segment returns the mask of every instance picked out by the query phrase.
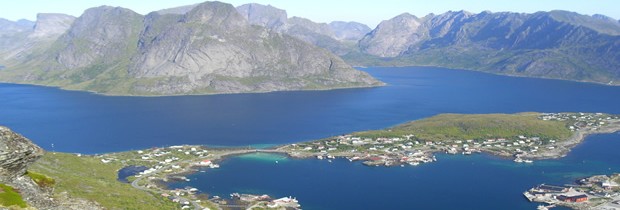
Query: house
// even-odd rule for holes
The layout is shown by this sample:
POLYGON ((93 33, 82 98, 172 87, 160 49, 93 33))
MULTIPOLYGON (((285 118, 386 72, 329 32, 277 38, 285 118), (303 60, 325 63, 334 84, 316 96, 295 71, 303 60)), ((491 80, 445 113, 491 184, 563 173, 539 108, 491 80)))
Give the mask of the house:
POLYGON ((564 202, 584 202, 588 200, 588 198, 586 194, 580 194, 578 195, 570 195, 572 196, 562 195, 558 196, 557 199, 564 202))
POLYGON ((566 192, 570 189, 563 187, 550 185, 542 184, 536 188, 544 192, 566 192))
POLYGON ((204 160, 198 163, 200 164, 197 165, 206 166, 210 166, 212 163, 212 161, 208 160, 204 160))
POLYGON ((620 186, 618 183, 608 180, 601 182, 601 186, 606 189, 609 190, 613 189, 611 188, 616 188, 620 186))

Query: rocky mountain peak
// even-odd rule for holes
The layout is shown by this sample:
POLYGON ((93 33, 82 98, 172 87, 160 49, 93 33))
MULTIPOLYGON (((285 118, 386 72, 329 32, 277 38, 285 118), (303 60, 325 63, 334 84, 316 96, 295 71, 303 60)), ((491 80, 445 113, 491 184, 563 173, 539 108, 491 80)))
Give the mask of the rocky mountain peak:
POLYGON ((0 182, 10 182, 26 173, 26 168, 43 155, 43 150, 26 138, 14 132, 8 128, 0 126, 0 182))
POLYGON ((131 45, 138 45, 130 42, 137 42, 136 38, 142 27, 143 16, 129 9, 119 7, 102 6, 86 10, 80 17, 76 19, 67 32, 59 38, 59 45, 63 47, 58 53, 56 57, 57 62, 62 65, 57 69, 72 68, 78 68, 90 66, 95 62, 108 62, 117 56, 123 56, 131 45))
POLYGON ((64 33, 68 30, 76 18, 72 16, 63 14, 49 13, 38 13, 37 16, 37 20, 34 26, 34 32, 28 36, 35 38, 39 37, 42 38, 55 38, 64 33))
POLYGON ((183 22, 192 23, 199 23, 219 26, 220 27, 229 28, 241 27, 247 24, 247 22, 242 15, 238 13, 234 6, 230 4, 219 2, 206 2, 199 4, 191 10, 184 15, 183 22))
POLYGON ((408 46, 419 42, 424 35, 419 33, 421 28, 422 22, 419 18, 408 13, 404 13, 391 19, 383 21, 371 32, 366 35, 359 43, 360 49, 367 53, 383 57, 392 57, 397 56, 407 50, 408 46))
POLYGON ((273 29, 278 28, 285 24, 287 20, 288 16, 286 11, 281 9, 276 8, 270 5, 264 5, 253 3, 245 4, 237 7, 237 11, 243 15, 251 24, 258 25, 273 29))
POLYGON ((361 38, 373 29, 364 24, 356 22, 332 21, 334 22, 329 23, 330 28, 334 31, 336 38, 343 40, 359 41, 361 38))

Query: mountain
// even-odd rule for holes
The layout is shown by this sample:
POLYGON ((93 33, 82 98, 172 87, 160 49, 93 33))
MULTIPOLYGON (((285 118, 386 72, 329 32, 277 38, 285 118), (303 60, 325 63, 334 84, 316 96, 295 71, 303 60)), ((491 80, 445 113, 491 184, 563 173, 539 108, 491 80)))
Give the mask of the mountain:
POLYGON ((264 5, 253 3, 249 4, 246 4, 239 6, 236 8, 251 24, 258 25, 271 29, 280 30, 283 26, 287 24, 287 12, 284 10, 276 8, 270 5, 264 5))
POLYGON ((340 40, 358 41, 364 37, 368 33, 373 29, 364 24, 356 22, 332 21, 334 22, 329 23, 329 26, 334 33, 335 37, 340 40))
MULTIPOLYGON (((335 21, 329 24, 323 23, 317 23, 305 18, 299 17, 293 17, 289 18, 286 11, 269 5, 265 5, 254 3, 250 3, 236 7, 238 12, 252 24, 264 27, 280 33, 286 34, 305 41, 312 44, 329 50, 338 55, 343 55, 357 50, 356 43, 360 39, 367 33, 371 31, 369 27, 363 24, 355 22, 349 22, 335 21)), ((161 14, 185 14, 196 5, 190 5, 186 6, 157 11, 161 14)))
POLYGON ((0 39, 0 64, 13 64, 27 61, 38 53, 43 51, 47 48, 61 35, 68 30, 75 19, 75 17, 62 14, 41 13, 37 15, 37 21, 35 22, 24 20, 13 23, 19 27, 6 27, 0 26, 0 32, 2 39, 0 39))
POLYGON ((502 12, 498 13, 485 12, 474 14, 464 11, 453 11, 438 15, 431 14, 421 18, 408 14, 403 14, 382 22, 371 32, 357 43, 361 53, 354 53, 344 56, 351 65, 426 65, 475 70, 499 74, 560 79, 593 82, 619 85, 620 81, 620 37, 617 32, 620 28, 615 20, 606 18, 589 16, 563 11, 539 12, 532 14, 502 12))
POLYGON ((33 37, 56 38, 61 35, 68 30, 73 22, 76 18, 72 16, 63 14, 51 13, 38 13, 37 16, 37 20, 33 27, 33 33, 29 35, 33 37))
POLYGON ((269 5, 253 4, 245 4, 237 7, 237 10, 252 24, 265 27, 277 32, 289 35, 315 45, 329 50, 338 55, 342 55, 347 54, 353 51, 357 51, 356 43, 358 39, 350 38, 360 33, 358 29, 363 31, 368 26, 358 23, 352 23, 342 24, 342 22, 337 22, 332 26, 325 23, 317 23, 305 18, 299 17, 294 17, 288 18, 286 11, 269 5), (342 34, 347 34, 346 36, 342 34))
POLYGON ((69 89, 85 90, 108 94, 135 95, 164 95, 263 92, 289 90, 302 90, 376 86, 382 84, 367 74, 352 68, 341 59, 325 50, 288 36, 249 23, 232 5, 218 2, 206 2, 195 6, 188 12, 181 14, 154 12, 144 16, 125 8, 103 6, 86 10, 49 48, 16 65, 9 65, 0 72, 0 77, 4 81, 58 86, 69 89))

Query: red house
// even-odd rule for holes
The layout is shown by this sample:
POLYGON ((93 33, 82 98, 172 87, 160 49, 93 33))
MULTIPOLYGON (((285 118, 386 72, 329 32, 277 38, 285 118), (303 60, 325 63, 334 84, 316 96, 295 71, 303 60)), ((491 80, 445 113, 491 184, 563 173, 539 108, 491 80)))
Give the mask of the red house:
POLYGON ((562 195, 558 197, 558 200, 566 202, 584 202, 588 200, 588 199, 587 195, 583 194, 579 195, 568 196, 562 195))

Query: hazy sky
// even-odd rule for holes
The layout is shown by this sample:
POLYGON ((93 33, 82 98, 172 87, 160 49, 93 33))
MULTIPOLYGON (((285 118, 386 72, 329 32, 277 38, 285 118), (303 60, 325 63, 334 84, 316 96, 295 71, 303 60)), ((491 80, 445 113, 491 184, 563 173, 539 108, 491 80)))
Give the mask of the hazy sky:
MULTIPOLYGON (((271 5, 288 11, 289 17, 296 16, 308 18, 316 22, 329 22, 334 20, 353 21, 361 22, 373 27, 382 20, 389 19, 401 13, 408 12, 417 16, 423 16, 431 12, 437 14, 452 10, 465 10, 476 13, 486 10, 495 12, 502 11, 525 12, 530 13, 538 11, 546 11, 559 9, 579 12, 583 14, 603 14, 618 19, 620 18, 620 0, 223 0, 236 6, 251 2, 271 5)), ((200 0, 5 0, 0 3, 0 17, 12 20, 23 19, 35 20, 36 14, 40 12, 53 13, 62 13, 79 16, 85 9, 102 5, 119 6, 131 9, 142 14, 161 9, 204 2, 200 0)))

